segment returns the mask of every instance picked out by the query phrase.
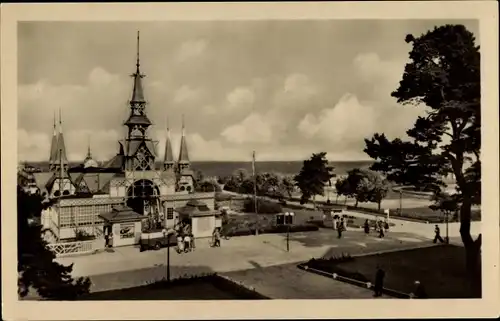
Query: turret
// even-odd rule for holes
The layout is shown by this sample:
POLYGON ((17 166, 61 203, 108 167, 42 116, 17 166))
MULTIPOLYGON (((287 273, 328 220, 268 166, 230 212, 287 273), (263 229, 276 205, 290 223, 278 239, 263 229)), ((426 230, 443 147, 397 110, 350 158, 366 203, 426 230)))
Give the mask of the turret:
POLYGON ((166 121, 166 140, 165 144, 164 165, 164 169, 166 170, 170 170, 174 168, 174 156, 173 156, 171 140, 170 133, 170 129, 168 123, 168 121, 166 121))
POLYGON ((182 117, 182 133, 180 145, 180 150, 179 154, 178 163, 179 170, 181 173, 183 169, 188 169, 190 165, 190 162, 188 152, 188 148, 185 135, 185 131, 184 114, 182 117))

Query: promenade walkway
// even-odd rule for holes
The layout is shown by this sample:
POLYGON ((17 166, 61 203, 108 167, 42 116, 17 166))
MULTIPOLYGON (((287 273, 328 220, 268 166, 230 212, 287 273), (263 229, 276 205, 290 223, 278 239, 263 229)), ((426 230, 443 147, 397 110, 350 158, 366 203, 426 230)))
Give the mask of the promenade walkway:
MULTIPOLYGON (((337 239, 336 234, 333 230, 323 229, 313 232, 294 233, 290 235, 290 252, 286 252, 286 234, 273 234, 235 237, 223 242, 221 248, 210 248, 207 240, 197 242, 197 249, 193 252, 178 255, 171 247, 170 256, 171 274, 173 278, 185 275, 192 275, 215 272, 221 273, 303 262, 315 257, 338 255, 345 253, 355 255, 386 251, 398 250, 433 245, 429 239, 406 233, 389 233, 386 238, 380 239, 373 235, 366 236, 361 231, 347 231, 342 239, 337 239)), ((90 276, 93 283, 92 291, 98 291, 116 289, 141 285, 166 277, 166 266, 167 250, 139 252, 135 247, 114 248, 113 254, 106 252, 85 256, 60 258, 56 260, 63 264, 74 264, 73 271, 73 276, 90 276)))

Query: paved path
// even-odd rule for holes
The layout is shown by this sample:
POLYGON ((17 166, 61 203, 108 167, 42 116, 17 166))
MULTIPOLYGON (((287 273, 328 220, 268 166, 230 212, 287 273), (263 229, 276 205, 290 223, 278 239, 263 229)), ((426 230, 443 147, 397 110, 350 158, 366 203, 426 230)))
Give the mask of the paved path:
MULTIPOLYGON (((352 255, 382 251, 412 248, 431 245, 430 240, 407 233, 390 233, 385 239, 379 239, 374 236, 365 236, 361 231, 348 231, 342 239, 338 240, 333 230, 323 229, 315 232, 291 233, 290 238, 290 252, 286 252, 286 235, 280 234, 235 237, 223 242, 221 248, 208 248, 208 240, 198 242, 197 249, 193 252, 179 255, 171 249, 171 265, 172 277, 213 272, 226 272, 252 269, 306 261, 310 258, 337 255, 348 253, 352 255)), ((94 284, 92 290, 97 291, 115 289, 140 285, 160 279, 166 275, 166 250, 139 252, 138 248, 131 247, 115 248, 115 253, 100 253, 87 256, 61 258, 57 260, 65 265, 74 263, 73 276, 90 276, 94 284)))

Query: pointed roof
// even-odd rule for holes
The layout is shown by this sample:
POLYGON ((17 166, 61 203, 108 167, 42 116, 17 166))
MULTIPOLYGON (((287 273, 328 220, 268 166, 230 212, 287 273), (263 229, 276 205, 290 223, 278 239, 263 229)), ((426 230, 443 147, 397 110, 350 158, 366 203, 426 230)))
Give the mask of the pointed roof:
POLYGON ((174 163, 174 158, 173 154, 171 141, 170 136, 170 130, 167 121, 167 133, 165 147, 164 162, 165 164, 174 163))
POLYGON ((134 84, 133 91, 131 99, 131 103, 145 103, 144 93, 143 90, 142 81, 141 79, 146 76, 140 73, 139 43, 140 35, 138 30, 137 37, 137 54, 136 71, 132 76, 134 79, 134 84))
POLYGON ((50 156, 49 160, 49 164, 54 164, 57 154, 57 139, 56 120, 55 112, 54 110, 53 127, 53 134, 51 144, 50 156))
POLYGON ((63 165, 67 165, 68 163, 63 133, 62 128, 62 124, 61 109, 59 109, 59 135, 58 133, 55 155, 54 164, 58 165, 62 163, 63 165))
POLYGON ((178 162, 181 163, 189 163, 189 159, 187 143, 186 141, 185 134, 184 115, 182 117, 182 135, 181 140, 179 157, 178 162))

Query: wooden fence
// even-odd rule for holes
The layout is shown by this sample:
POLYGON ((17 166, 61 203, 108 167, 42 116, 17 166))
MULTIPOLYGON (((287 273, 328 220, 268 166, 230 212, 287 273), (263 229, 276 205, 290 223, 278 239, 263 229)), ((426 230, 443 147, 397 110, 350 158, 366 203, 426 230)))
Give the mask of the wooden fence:
POLYGON ((94 245, 95 241, 91 240, 89 241, 82 241, 70 242, 58 243, 48 244, 48 248, 53 251, 56 255, 56 257, 61 257, 73 255, 84 254, 89 254, 94 252, 98 249, 94 249, 94 245))

